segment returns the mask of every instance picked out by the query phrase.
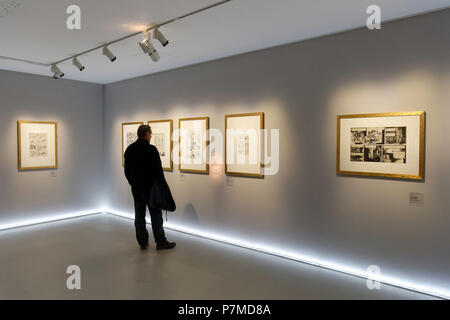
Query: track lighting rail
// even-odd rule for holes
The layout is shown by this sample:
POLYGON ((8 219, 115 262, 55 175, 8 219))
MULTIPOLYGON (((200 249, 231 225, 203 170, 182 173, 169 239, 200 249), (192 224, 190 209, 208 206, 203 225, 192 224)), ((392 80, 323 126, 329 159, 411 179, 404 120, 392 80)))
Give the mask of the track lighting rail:
POLYGON ((124 36, 120 38, 103 44, 94 48, 78 53, 66 58, 61 59, 57 61, 49 63, 44 63, 35 61, 4 56, 0 56, 0 59, 10 60, 13 61, 27 63, 40 66, 49 67, 53 68, 59 64, 70 60, 74 61, 75 58, 78 62, 78 57, 97 50, 107 48, 108 46, 119 42, 136 36, 143 33, 147 33, 152 30, 157 29, 161 27, 196 14, 217 7, 221 5, 233 1, 231 0, 223 0, 218 2, 199 9, 171 19, 137 32, 124 36))

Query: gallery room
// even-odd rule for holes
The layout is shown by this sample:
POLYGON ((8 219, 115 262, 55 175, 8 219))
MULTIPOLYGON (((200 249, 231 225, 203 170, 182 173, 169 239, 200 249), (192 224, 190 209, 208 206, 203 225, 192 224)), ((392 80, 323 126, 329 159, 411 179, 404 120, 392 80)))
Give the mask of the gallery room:
MULTIPOLYGON (((450 298, 450 159, 448 125, 450 113, 450 0, 327 0, 189 0, 0 0, 0 300, 221 300, 228 301, 359 300, 429 300, 450 298)), ((254 309, 247 303, 245 313, 254 309)))

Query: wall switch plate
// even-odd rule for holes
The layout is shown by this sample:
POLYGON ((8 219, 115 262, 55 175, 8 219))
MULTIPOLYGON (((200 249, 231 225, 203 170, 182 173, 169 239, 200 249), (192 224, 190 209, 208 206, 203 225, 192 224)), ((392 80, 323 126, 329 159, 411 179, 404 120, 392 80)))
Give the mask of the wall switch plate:
POLYGON ((410 192, 409 197, 409 206, 422 207, 424 207, 424 193, 420 193, 410 192))
POLYGON ((50 171, 50 177, 55 178, 53 177, 57 177, 57 172, 55 171, 50 171))
POLYGON ((182 172, 180 172, 180 181, 185 181, 185 174, 182 172))
POLYGON ((226 185, 229 186, 233 186, 234 182, 233 183, 233 178, 229 176, 227 176, 226 181, 226 185))

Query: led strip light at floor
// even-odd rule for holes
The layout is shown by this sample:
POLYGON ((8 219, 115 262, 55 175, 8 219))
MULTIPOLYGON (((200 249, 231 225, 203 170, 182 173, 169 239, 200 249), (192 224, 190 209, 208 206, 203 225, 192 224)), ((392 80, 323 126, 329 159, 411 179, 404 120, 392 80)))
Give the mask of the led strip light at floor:
POLYGON ((26 220, 18 222, 0 225, 0 231, 8 230, 13 229, 29 226, 37 225, 42 224, 64 220, 81 217, 104 213, 104 210, 99 210, 97 211, 86 211, 76 212, 65 214, 45 217, 34 219, 26 220))
MULTIPOLYGON (((165 228, 175 231, 207 239, 247 249, 291 260, 350 275, 379 282, 388 285, 428 295, 446 299, 450 299, 450 292, 448 289, 438 288, 402 280, 398 278, 380 275, 375 278, 373 274, 370 274, 363 270, 350 267, 349 265, 338 264, 315 257, 307 256, 300 253, 282 250, 237 239, 205 231, 198 230, 170 223, 165 223, 165 228)), ((75 218, 101 214, 109 214, 134 221, 134 216, 130 214, 120 212, 109 209, 106 210, 77 212, 49 217, 45 217, 37 219, 28 220, 20 222, 0 225, 0 231, 53 222, 75 218)))
MULTIPOLYGON (((338 264, 315 257, 303 255, 301 253, 291 252, 252 243, 246 241, 186 227, 170 223, 164 223, 164 227, 171 230, 223 243, 228 244, 255 251, 291 260, 350 275, 369 280, 377 281, 384 284, 432 296, 446 299, 450 299, 450 292, 448 289, 438 288, 402 280, 398 278, 381 275, 376 277, 364 270, 353 268, 347 265, 338 264)), ((109 209, 106 213, 127 219, 134 220, 134 215, 119 212, 109 209)))

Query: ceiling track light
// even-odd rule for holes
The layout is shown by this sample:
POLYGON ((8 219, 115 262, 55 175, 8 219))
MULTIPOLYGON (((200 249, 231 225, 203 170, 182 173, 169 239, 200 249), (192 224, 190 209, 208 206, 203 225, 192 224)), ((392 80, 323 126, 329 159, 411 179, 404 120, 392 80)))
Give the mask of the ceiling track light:
MULTIPOLYGON (((51 67, 55 79, 64 77, 64 73, 56 66, 59 64, 72 60, 72 63, 81 71, 85 69, 83 65, 79 62, 78 57, 103 48, 103 54, 112 62, 118 59, 116 57, 108 48, 108 46, 130 38, 138 35, 142 32, 134 32, 136 33, 129 34, 115 40, 108 42, 96 47, 75 54, 75 55, 50 63, 44 63, 33 61, 0 56, 0 58, 16 61, 23 62, 46 67, 51 67)), ((144 34, 147 40, 140 43, 139 44, 144 52, 149 55, 154 62, 160 61, 160 56, 151 43, 147 35, 149 31, 152 31, 154 39, 156 39, 161 43, 163 47, 167 46, 169 42, 159 29, 159 28, 197 14, 219 6, 234 0, 221 0, 220 2, 214 3, 202 8, 195 10, 174 18, 165 21, 157 25, 148 28, 144 30, 144 34)))
POLYGON ((159 61, 160 57, 159 54, 150 41, 146 32, 143 33, 144 37, 144 40, 139 43, 140 46, 144 53, 149 55, 151 58, 153 62, 155 62, 159 61))
POLYGON ((158 52, 155 50, 150 56, 153 62, 158 62, 160 60, 160 56, 158 52))
POLYGON ((153 30, 153 38, 158 40, 162 45, 164 47, 168 45, 169 43, 169 41, 167 39, 158 28, 157 28, 153 30))
POLYGON ((65 74, 62 72, 56 64, 53 64, 51 67, 51 72, 54 74, 53 77, 55 79, 63 78, 65 74))
POLYGON ((114 55, 108 48, 109 47, 105 46, 103 48, 103 55, 104 55, 112 62, 116 61, 117 58, 114 55))
POLYGON ((83 71, 85 68, 80 62, 77 57, 74 57, 72 61, 73 65, 76 67, 81 71, 83 71))

